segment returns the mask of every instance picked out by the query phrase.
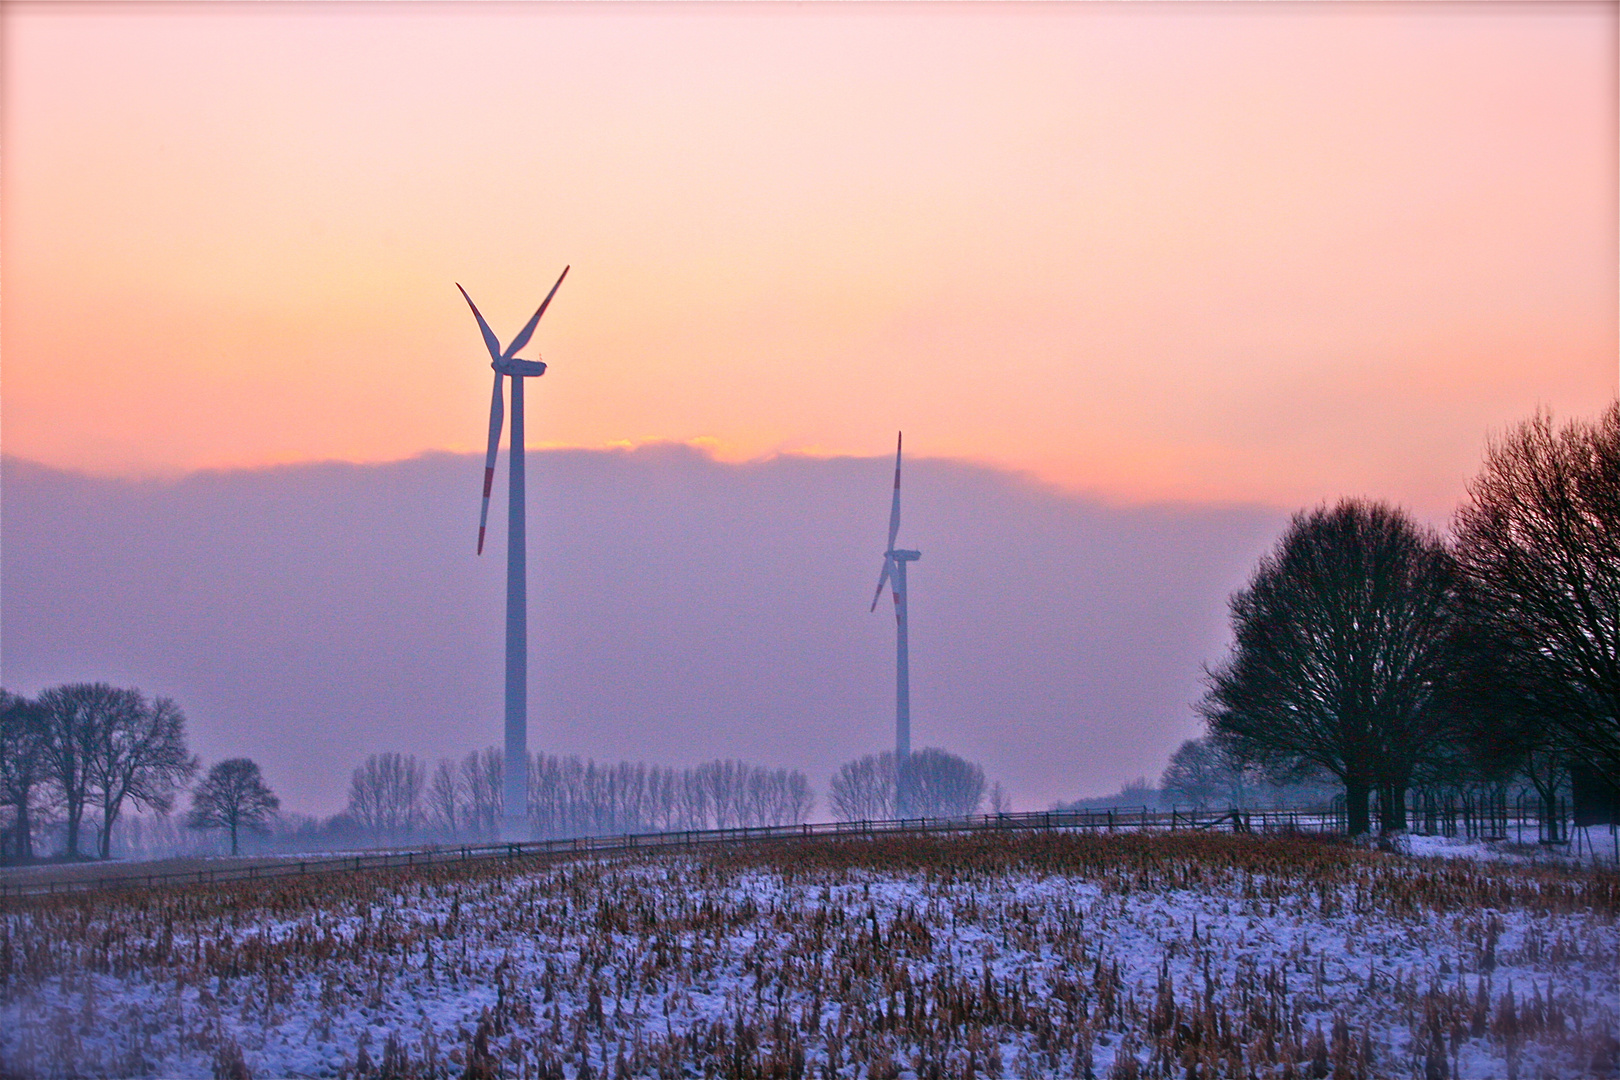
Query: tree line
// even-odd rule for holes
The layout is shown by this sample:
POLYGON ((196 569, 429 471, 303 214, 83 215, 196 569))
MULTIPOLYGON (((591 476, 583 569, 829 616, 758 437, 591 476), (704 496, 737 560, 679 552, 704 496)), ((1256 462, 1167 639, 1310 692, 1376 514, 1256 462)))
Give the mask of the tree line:
MULTIPOLYGON (((734 760, 716 760, 685 768, 624 761, 612 764, 541 753, 532 756, 527 767, 528 824, 534 838, 791 824, 807 821, 816 799, 807 777, 799 770, 775 769, 734 760)), ((422 758, 393 752, 374 754, 352 772, 347 808, 333 826, 384 838, 495 838, 500 828, 504 757, 501 751, 490 747, 459 759, 440 759, 431 770, 422 758)))
MULTIPOLYGON (((803 772, 723 759, 680 768, 625 761, 614 764, 541 753, 531 757, 527 770, 527 823, 534 838, 783 825, 806 822, 816 804, 816 793, 803 772)), ((347 809, 329 827, 384 838, 496 838, 500 827, 504 761, 501 750, 490 748, 457 759, 441 758, 431 769, 424 759, 393 752, 374 754, 352 772, 347 809)), ((955 816, 976 813, 987 800, 984 769, 936 747, 910 755, 916 813, 927 816, 955 816)), ((896 814, 894 755, 884 751, 843 764, 831 780, 828 809, 841 820, 886 820, 896 814)), ((987 790, 992 810, 1008 808, 998 783, 987 790)))
MULTIPOLYGON (((179 847, 181 840, 172 828, 160 827, 200 765, 186 748, 183 714, 170 698, 147 699, 140 691, 94 683, 51 688, 32 701, 0 689, 0 860, 19 863, 36 859, 35 838, 46 818, 62 828, 62 849, 51 857, 80 858, 86 825, 94 832, 94 856, 109 859, 122 811, 130 807, 152 814, 136 831, 146 846, 179 847)), ((494 840, 501 820, 503 754, 492 748, 429 765, 412 754, 374 753, 352 772, 346 809, 326 819, 279 819, 279 801, 252 760, 237 757, 217 763, 191 788, 191 807, 179 820, 186 829, 220 831, 236 855, 245 833, 264 833, 273 825, 296 845, 317 847, 419 841, 494 840)), ((612 765, 541 753, 528 761, 528 822, 534 838, 786 824, 807 821, 816 796, 803 772, 721 759, 682 769, 622 761, 612 765)))
MULTIPOLYGON (((95 857, 112 858, 115 837, 125 809, 147 812, 128 829, 129 841, 144 851, 183 849, 183 829, 219 832, 236 855, 246 834, 276 831, 273 846, 316 847, 390 843, 495 840, 500 832, 504 761, 501 751, 491 748, 433 762, 396 751, 372 754, 352 771, 346 808, 326 819, 279 815, 279 802, 250 758, 219 761, 191 786, 191 807, 172 824, 167 816, 201 768, 186 746, 184 715, 172 700, 101 683, 55 686, 32 700, 0 690, 0 858, 10 862, 36 859, 35 838, 47 819, 64 837, 55 858, 82 858, 83 835, 93 832, 95 857)), ((808 821, 817 795, 803 772, 726 759, 681 768, 626 761, 614 763, 539 753, 527 762, 528 826, 533 838, 782 825, 808 821)), ((940 749, 929 748, 910 755, 915 814, 953 817, 978 812, 988 792, 983 768, 940 749)), ((831 813, 846 820, 891 818, 896 814, 894 756, 887 751, 847 762, 831 780, 831 813)), ((992 811, 1008 808, 999 783, 988 791, 992 811)))
POLYGON ((1208 725, 1209 741, 1173 763, 1179 783, 1206 767, 1278 780, 1327 775, 1343 793, 1350 833, 1370 831, 1370 799, 1376 793, 1386 829, 1402 829, 1408 789, 1469 781, 1526 782, 1550 803, 1573 770, 1587 770, 1601 783, 1620 785, 1620 406, 1617 401, 1596 420, 1557 425, 1540 414, 1493 441, 1446 538, 1388 504, 1356 499, 1297 513, 1249 582, 1229 603, 1235 643, 1226 660, 1207 671, 1207 693, 1197 707, 1208 725))

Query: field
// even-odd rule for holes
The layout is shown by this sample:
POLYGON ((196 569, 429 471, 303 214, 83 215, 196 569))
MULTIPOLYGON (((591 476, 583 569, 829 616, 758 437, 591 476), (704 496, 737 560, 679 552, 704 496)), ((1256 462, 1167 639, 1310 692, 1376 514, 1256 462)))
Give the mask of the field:
POLYGON ((1388 855, 1315 840, 1219 835, 989 835, 754 845, 724 851, 468 865, 16 901, 0 910, 0 1071, 9 1076, 619 1076, 1573 1077, 1610 1075, 1620 1063, 1620 880, 1612 874, 1388 855))

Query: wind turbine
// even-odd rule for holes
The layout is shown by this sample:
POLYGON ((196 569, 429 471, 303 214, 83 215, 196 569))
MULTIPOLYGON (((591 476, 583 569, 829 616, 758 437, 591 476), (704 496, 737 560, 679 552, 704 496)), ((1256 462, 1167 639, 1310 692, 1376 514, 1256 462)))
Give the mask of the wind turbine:
POLYGON ((895 543, 900 523, 902 433, 898 433, 893 492, 887 545, 880 577, 870 610, 874 611, 886 584, 890 585, 894 602, 897 627, 897 685, 895 762, 896 770, 896 806, 898 817, 905 818, 911 814, 911 787, 909 771, 910 724, 908 625, 906 578, 906 565, 921 558, 921 551, 895 548, 895 543))
POLYGON ((524 378, 544 375, 546 363, 519 359, 514 355, 530 341, 538 323, 569 270, 567 266, 533 316, 504 350, 465 289, 456 283, 476 319, 492 361, 494 378, 477 550, 482 554, 495 466, 504 416, 503 377, 512 376, 507 562, 505 684, 505 742, 503 780, 503 839, 522 840, 527 832, 527 647, 524 378))

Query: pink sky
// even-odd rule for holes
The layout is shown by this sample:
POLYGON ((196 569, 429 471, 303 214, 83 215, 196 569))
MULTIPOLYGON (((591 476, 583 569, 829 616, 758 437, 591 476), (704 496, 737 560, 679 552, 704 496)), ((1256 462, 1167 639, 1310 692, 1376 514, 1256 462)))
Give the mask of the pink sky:
POLYGON ((488 363, 453 281, 464 283, 504 338, 514 333, 566 262, 574 269, 535 340, 552 369, 530 398, 532 445, 701 440, 729 459, 781 452, 880 454, 903 426, 913 453, 993 461, 1117 499, 1257 500, 1288 506, 1354 493, 1392 498, 1443 516, 1475 469, 1485 436, 1545 405, 1563 415, 1596 412, 1617 390, 1616 6, 1600 5, 479 6, 391 5, 5 6, 4 18, 3 438, 5 452, 61 466, 127 474, 319 459, 380 460, 481 447, 487 417, 488 363))

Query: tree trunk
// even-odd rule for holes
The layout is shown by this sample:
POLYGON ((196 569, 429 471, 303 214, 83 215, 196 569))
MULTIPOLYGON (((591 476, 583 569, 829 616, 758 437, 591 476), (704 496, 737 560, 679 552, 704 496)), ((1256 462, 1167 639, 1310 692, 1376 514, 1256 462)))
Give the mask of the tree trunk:
POLYGON ((1404 785, 1387 784, 1382 786, 1380 795, 1381 813, 1381 831, 1385 833, 1407 830, 1406 803, 1406 789, 1404 785))
POLYGON ((1556 799, 1557 785, 1555 779, 1545 781, 1534 767, 1530 767, 1525 770, 1525 774, 1536 790, 1547 841, 1556 842, 1560 840, 1558 829, 1559 824, 1556 814, 1556 799))
POLYGON ((70 858, 78 856, 78 843, 83 811, 83 805, 82 801, 76 803, 69 798, 65 808, 67 813, 65 847, 65 852, 70 858))
POLYGON ((1345 800, 1347 820, 1347 833, 1351 836, 1363 835, 1370 831, 1369 795, 1371 785, 1366 780, 1357 778, 1345 780, 1345 800))
POLYGON ((1546 824, 1546 834, 1549 841, 1558 842, 1563 839, 1559 831, 1560 822, 1557 812, 1556 791, 1550 787, 1546 789, 1538 789, 1538 798, 1541 804, 1543 820, 1546 824))
POLYGON ((231 854, 233 857, 239 855, 238 840, 238 823, 236 817, 233 815, 230 820, 229 826, 231 845, 231 854))
POLYGON ((116 806, 111 807, 104 805, 102 821, 99 832, 98 841, 98 858, 104 861, 110 859, 110 842, 111 832, 119 812, 116 806))
POLYGON ((19 861, 30 861, 33 855, 31 839, 31 822, 29 816, 29 803, 28 792, 24 792, 24 797, 17 803, 17 819, 16 823, 17 839, 16 853, 19 861))

